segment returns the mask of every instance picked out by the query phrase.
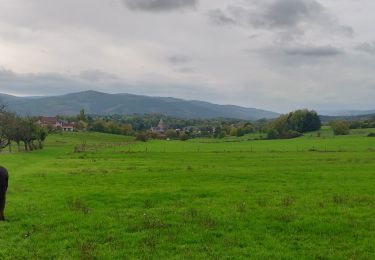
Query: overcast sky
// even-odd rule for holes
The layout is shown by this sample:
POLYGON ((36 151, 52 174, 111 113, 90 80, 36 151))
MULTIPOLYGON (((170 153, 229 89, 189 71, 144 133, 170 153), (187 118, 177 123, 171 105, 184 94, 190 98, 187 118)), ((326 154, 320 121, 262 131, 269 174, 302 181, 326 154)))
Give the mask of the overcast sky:
POLYGON ((231 104, 268 109, 280 112, 306 107, 320 110, 375 109, 375 14, 375 1, 371 0, 159 0, 1 0, 0 17, 0 92, 17 95, 54 95, 91 89, 112 93, 130 93, 204 100, 222 104, 231 104))

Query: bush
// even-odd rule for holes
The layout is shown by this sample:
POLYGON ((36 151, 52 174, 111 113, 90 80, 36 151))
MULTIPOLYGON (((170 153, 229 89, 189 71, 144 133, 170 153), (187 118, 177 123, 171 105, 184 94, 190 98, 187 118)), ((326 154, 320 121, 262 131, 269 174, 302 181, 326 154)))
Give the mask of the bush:
POLYGON ((234 127, 232 127, 230 131, 230 134, 228 135, 233 136, 237 136, 238 132, 238 129, 234 127))
POLYGON ((375 137, 375 133, 370 133, 369 132, 368 137, 375 137))
POLYGON ((290 130, 290 131, 282 133, 279 138, 284 139, 291 139, 296 138, 302 136, 302 133, 295 131, 290 130))
POLYGON ((172 129, 168 130, 167 130, 165 134, 167 138, 172 139, 176 139, 178 136, 178 132, 177 134, 176 130, 170 130, 172 129))
POLYGON ((277 139, 279 138, 279 134, 277 130, 273 129, 270 129, 267 134, 267 139, 277 139))
POLYGON ((247 135, 247 130, 246 129, 241 127, 242 128, 238 128, 237 131, 237 137, 241 137, 245 135, 246 133, 247 135))
POLYGON ((84 121, 80 120, 76 125, 76 129, 79 130, 83 131, 87 130, 88 126, 88 125, 89 124, 84 121))
POLYGON ((162 139, 162 138, 161 134, 154 132, 148 132, 147 135, 147 139, 151 139, 155 140, 158 139, 162 139))
POLYGON ((336 121, 331 123, 331 126, 334 132, 334 135, 348 135, 350 132, 350 126, 348 122, 346 121, 336 121))
POLYGON ((144 133, 139 133, 138 135, 137 133, 136 140, 138 141, 147 142, 148 138, 148 136, 144 133))
POLYGON ((221 130, 217 137, 218 138, 220 138, 221 139, 226 137, 226 133, 223 129, 222 132, 221 130))
POLYGON ((280 133, 276 130, 272 129, 267 133, 267 139, 291 139, 296 138, 302 136, 302 133, 295 131, 291 130, 280 133))
POLYGON ((184 133, 180 135, 180 140, 183 141, 187 141, 189 138, 189 136, 185 133, 184 133))

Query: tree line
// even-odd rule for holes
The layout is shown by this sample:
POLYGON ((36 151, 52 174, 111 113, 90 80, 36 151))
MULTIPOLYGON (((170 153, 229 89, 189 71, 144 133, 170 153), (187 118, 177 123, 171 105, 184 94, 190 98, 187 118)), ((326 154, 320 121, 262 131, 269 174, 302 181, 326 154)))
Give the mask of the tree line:
POLYGON ((12 144, 16 143, 18 151, 22 150, 21 149, 21 145, 22 143, 26 152, 44 148, 43 147, 43 144, 48 134, 48 130, 38 124, 36 118, 28 117, 21 117, 10 111, 8 111, 4 105, 0 105, 0 151, 6 148, 8 148, 11 153, 12 149, 12 144))
MULTIPOLYGON (((328 124, 332 129, 335 135, 346 135, 350 134, 350 130, 353 129, 364 129, 375 128, 375 117, 374 115, 372 116, 367 116, 369 117, 364 116, 364 118, 350 117, 345 118, 341 119, 331 120, 328 124)), ((374 134, 372 133, 368 136, 373 136, 374 134)))
POLYGON ((267 122, 266 120, 261 120, 254 122, 243 120, 222 118, 208 119, 183 119, 159 114, 111 115, 104 116, 94 115, 86 115, 84 110, 82 109, 78 116, 58 116, 58 119, 74 123, 77 131, 92 131, 106 133, 128 135, 136 136, 140 140, 157 139, 164 138, 184 140, 199 137, 205 137, 222 138, 226 136, 242 136, 249 133, 265 131, 267 122), (149 130, 158 125, 160 119, 163 119, 166 128, 165 134, 159 134, 149 130))
POLYGON ((347 123, 349 123, 349 128, 352 129, 362 129, 375 128, 375 115, 368 118, 362 119, 351 120, 347 123))
POLYGON ((88 115, 82 109, 79 115, 72 117, 59 117, 60 119, 75 123, 77 130, 83 130, 107 133, 129 135, 135 136, 137 140, 146 141, 149 139, 174 139, 187 140, 193 138, 223 138, 228 136, 241 137, 247 134, 254 133, 262 133, 267 134, 267 139, 281 139, 294 138, 300 136, 306 132, 319 130, 322 124, 320 118, 316 112, 305 109, 306 110, 298 110, 281 116, 274 120, 264 120, 250 121, 244 120, 223 118, 205 119, 182 119, 158 114, 130 115, 110 115, 106 116, 88 115), (156 133, 149 130, 157 125, 162 118, 166 128, 164 133, 156 133))
POLYGON ((286 139, 298 137, 302 135, 303 133, 320 130, 322 125, 319 115, 315 111, 311 110, 303 109, 305 110, 298 110, 282 115, 278 118, 270 123, 268 127, 268 131, 267 135, 269 139, 286 139))
MULTIPOLYGON (((103 116, 97 115, 86 115, 82 109, 78 116, 60 116, 57 118, 70 122, 74 122, 77 130, 93 131, 98 132, 116 134, 131 135, 142 141, 150 139, 159 139, 161 138, 186 140, 192 138, 223 138, 229 136, 233 136, 240 137, 250 133, 254 133, 265 134, 267 139, 284 139, 295 138, 300 136, 307 132, 317 131, 321 129, 322 122, 320 117, 315 110, 301 109, 282 115, 275 119, 271 120, 265 119, 254 121, 226 118, 200 119, 187 119, 157 114, 110 115, 103 116), (156 127, 162 118, 166 127, 164 134, 160 134, 150 131, 151 127, 156 127)), ((375 116, 367 118, 358 118, 349 120, 326 120, 325 123, 331 127, 335 135, 342 135, 349 134, 350 129, 367 128, 375 128, 375 116)))

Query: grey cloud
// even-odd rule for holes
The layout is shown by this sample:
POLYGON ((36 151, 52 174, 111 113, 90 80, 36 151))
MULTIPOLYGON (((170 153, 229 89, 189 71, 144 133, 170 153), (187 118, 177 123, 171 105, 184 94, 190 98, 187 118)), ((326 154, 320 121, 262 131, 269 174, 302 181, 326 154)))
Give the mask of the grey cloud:
POLYGON ((339 55, 343 53, 340 49, 330 46, 320 46, 316 47, 312 46, 304 46, 302 47, 297 47, 285 49, 284 51, 287 55, 296 56, 301 56, 318 57, 322 57, 335 56, 339 55))
POLYGON ((115 75, 109 74, 98 70, 88 71, 84 71, 76 75, 66 75, 58 73, 32 73, 26 74, 16 73, 10 70, 4 68, 0 68, 0 92, 17 94, 22 95, 45 95, 45 93, 54 94, 63 94, 69 92, 73 92, 91 89, 100 87, 100 84, 107 85, 119 81, 115 75))
POLYGON ((10 77, 14 76, 14 72, 3 67, 0 67, 0 79, 6 79, 10 77))
POLYGON ((194 8, 197 4, 199 0, 123 0, 124 3, 129 9, 134 10, 146 11, 155 12, 159 12, 168 11, 176 9, 194 8))
POLYGON ((188 63, 190 60, 190 58, 186 56, 182 55, 173 55, 168 57, 168 61, 173 64, 176 65, 188 63))
POLYGON ((175 66, 175 71, 181 73, 186 73, 184 74, 192 73, 196 72, 196 69, 190 66, 186 66, 190 64, 191 62, 191 58, 184 55, 173 55, 168 57, 168 61, 174 66, 175 66))
POLYGON ((1 93, 6 93, 20 95, 29 95, 33 96, 44 95, 47 93, 51 95, 54 94, 63 94, 67 92, 83 90, 89 88, 89 86, 63 77, 60 75, 33 75, 9 74, 6 75, 2 72, 0 85, 1 93))
POLYGON ((375 42, 371 43, 365 42, 367 43, 364 43, 360 44, 355 47, 356 50, 364 52, 370 54, 375 54, 375 42))
POLYGON ((219 9, 211 10, 209 14, 210 19, 218 24, 241 24, 247 26, 252 26, 258 28, 267 28, 290 27, 296 27, 300 22, 318 19, 324 11, 324 7, 314 0, 275 0, 270 2, 270 1, 255 6, 244 6, 234 5, 228 6, 226 12, 219 9))
POLYGON ((258 29, 286 31, 290 34, 302 34, 311 27, 315 26, 323 30, 327 30, 350 37, 354 36, 354 30, 349 26, 339 24, 334 17, 328 11, 325 7, 315 0, 265 0, 263 1, 249 1, 241 5, 230 5, 225 9, 213 9, 208 14, 209 19, 217 25, 239 25, 245 27, 250 27, 258 29))
POLYGON ((183 68, 179 68, 175 71, 182 73, 187 73, 185 74, 191 73, 195 73, 196 71, 196 69, 192 67, 181 67, 183 68))
POLYGON ((353 28, 349 26, 340 26, 338 27, 339 31, 341 31, 345 36, 350 37, 354 37, 354 35, 355 33, 353 28))
POLYGON ((301 21, 312 20, 320 17, 324 10, 323 6, 314 0, 278 0, 273 3, 269 5, 265 12, 260 18, 259 23, 270 27, 292 27, 298 25, 301 21))
POLYGON ((249 40, 250 39, 252 40, 260 37, 263 35, 260 33, 258 34, 253 34, 249 36, 249 40))
POLYGON ((96 81, 115 80, 119 80, 118 76, 110 73, 105 72, 98 70, 85 70, 87 71, 82 71, 78 76, 77 74, 77 78, 79 78, 83 80, 92 81, 96 81))
MULTIPOLYGON (((25 74, 18 73, 5 69, 0 66, 0 94, 5 94, 33 96, 47 96, 58 95, 89 90, 93 90, 102 91, 108 93, 127 93, 152 96, 170 96, 188 99, 199 99, 203 96, 210 97, 213 102, 221 96, 217 90, 213 91, 206 89, 201 85, 187 84, 151 82, 142 81, 130 83, 123 80, 103 82, 94 82, 90 80, 83 80, 80 72, 76 75, 65 75, 57 73, 47 73, 25 74), (199 96, 194 94, 199 92, 199 96)), ((195 71, 195 68, 185 67, 178 72, 185 73, 191 73, 195 71)), ((105 74, 105 72, 100 72, 100 74, 105 74)))
POLYGON ((220 9, 215 9, 209 11, 208 15, 213 23, 217 24, 218 25, 231 25, 236 24, 236 22, 234 18, 232 18, 225 13, 220 9))

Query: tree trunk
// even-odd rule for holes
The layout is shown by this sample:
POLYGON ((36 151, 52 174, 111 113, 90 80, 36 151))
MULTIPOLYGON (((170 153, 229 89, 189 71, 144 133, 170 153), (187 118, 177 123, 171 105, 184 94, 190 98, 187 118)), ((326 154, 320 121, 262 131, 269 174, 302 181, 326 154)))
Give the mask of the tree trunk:
POLYGON ((27 142, 27 143, 29 150, 29 151, 33 151, 33 147, 31 141, 27 142))
POLYGON ((43 143, 40 139, 39 141, 38 139, 39 149, 43 149, 43 143))

